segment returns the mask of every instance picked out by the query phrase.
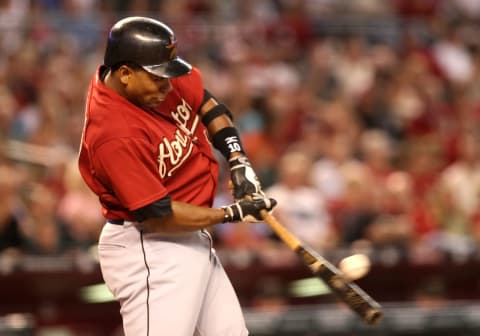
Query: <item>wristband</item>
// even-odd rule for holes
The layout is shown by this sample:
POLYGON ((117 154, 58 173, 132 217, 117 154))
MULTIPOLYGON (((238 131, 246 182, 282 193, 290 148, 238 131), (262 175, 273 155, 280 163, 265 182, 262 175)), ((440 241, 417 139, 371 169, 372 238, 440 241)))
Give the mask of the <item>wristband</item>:
POLYGON ((215 133, 212 137, 212 142, 215 148, 219 150, 228 161, 231 155, 231 154, 235 152, 239 152, 245 154, 244 150, 241 143, 238 131, 233 127, 226 127, 215 133))

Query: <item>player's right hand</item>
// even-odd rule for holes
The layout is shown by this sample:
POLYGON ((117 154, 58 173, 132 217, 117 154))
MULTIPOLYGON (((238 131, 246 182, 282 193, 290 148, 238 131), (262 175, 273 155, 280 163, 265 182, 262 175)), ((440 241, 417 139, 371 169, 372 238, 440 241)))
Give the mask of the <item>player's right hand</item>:
POLYGON ((224 222, 235 222, 239 221, 254 222, 258 222, 263 220, 261 214, 261 210, 265 210, 269 212, 276 206, 277 202, 274 198, 265 198, 255 198, 250 200, 244 199, 238 201, 230 205, 222 207, 225 212, 225 217, 224 222))

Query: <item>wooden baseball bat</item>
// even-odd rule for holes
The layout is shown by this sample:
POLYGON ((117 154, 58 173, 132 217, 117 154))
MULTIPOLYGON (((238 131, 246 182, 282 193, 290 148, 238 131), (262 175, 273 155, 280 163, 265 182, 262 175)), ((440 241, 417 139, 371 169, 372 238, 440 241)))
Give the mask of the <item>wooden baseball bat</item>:
POLYGON ((352 281, 345 277, 342 272, 327 260, 301 241, 294 235, 290 232, 274 217, 265 210, 261 210, 261 214, 264 220, 281 240, 292 250, 299 255, 305 264, 309 267, 313 274, 322 279, 332 291, 368 324, 371 325, 378 323, 383 316, 380 304, 373 299, 368 294, 352 281))

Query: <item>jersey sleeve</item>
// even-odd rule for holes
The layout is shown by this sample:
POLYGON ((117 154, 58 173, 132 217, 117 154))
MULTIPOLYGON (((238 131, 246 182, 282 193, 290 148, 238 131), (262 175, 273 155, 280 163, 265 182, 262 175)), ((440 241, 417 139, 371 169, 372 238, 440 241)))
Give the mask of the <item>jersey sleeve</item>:
POLYGON ((162 183, 158 170, 157 162, 151 159, 155 157, 152 146, 144 140, 132 138, 118 138, 100 145, 95 152, 95 172, 100 181, 110 190, 123 206, 130 211, 134 211, 166 196, 169 193, 162 183))
POLYGON ((198 112, 201 106, 203 99, 204 94, 203 81, 202 76, 200 70, 193 66, 191 73, 188 75, 182 76, 172 79, 175 83, 179 90, 182 96, 187 97, 188 101, 192 103, 193 111, 198 112))

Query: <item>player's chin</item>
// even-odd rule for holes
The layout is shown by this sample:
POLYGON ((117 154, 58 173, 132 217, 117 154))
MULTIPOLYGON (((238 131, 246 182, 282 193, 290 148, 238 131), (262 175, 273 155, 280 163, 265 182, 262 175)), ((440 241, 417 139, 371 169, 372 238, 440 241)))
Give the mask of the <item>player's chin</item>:
POLYGON ((161 105, 164 100, 164 99, 157 98, 153 98, 145 101, 143 105, 148 108, 151 109, 155 109, 161 105))

